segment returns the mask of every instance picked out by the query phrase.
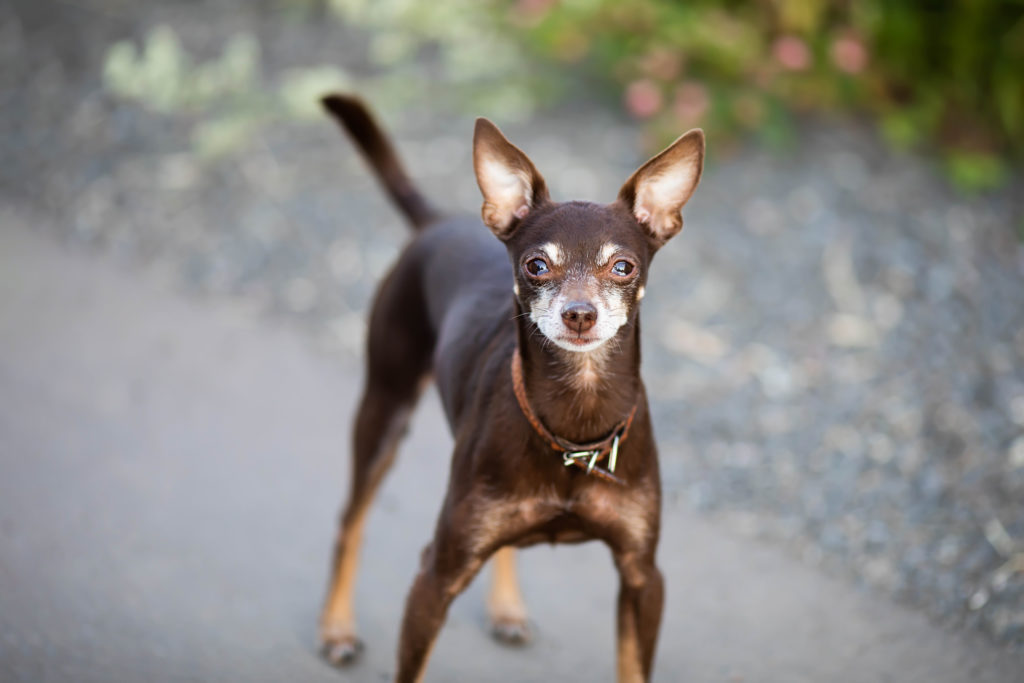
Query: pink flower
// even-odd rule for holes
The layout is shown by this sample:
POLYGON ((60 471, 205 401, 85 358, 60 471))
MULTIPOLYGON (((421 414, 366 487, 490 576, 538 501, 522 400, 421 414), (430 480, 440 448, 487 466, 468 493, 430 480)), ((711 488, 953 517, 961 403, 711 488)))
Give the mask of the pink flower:
POLYGON ((691 126, 699 124, 710 106, 710 99, 706 86, 696 82, 688 82, 681 85, 676 91, 673 106, 673 110, 680 124, 686 126, 691 126))
POLYGON ((517 5, 517 9, 522 12, 528 14, 544 14, 554 4, 553 0, 518 0, 517 5))
POLYGON ((777 39, 773 45, 772 51, 775 58, 785 69, 793 71, 804 71, 811 65, 812 57, 809 49, 803 40, 794 36, 784 36, 777 39))
POLYGON ((867 51, 863 43, 857 38, 850 36, 844 36, 835 40, 831 47, 831 56, 834 63, 840 70, 850 74, 856 74, 861 72, 865 69, 868 59, 867 51))
POLYGON ((663 98, 660 88, 651 79, 640 79, 629 84, 624 95, 626 109, 636 118, 648 118, 659 112, 663 106, 663 98))
POLYGON ((513 9, 514 16, 519 23, 529 27, 533 27, 540 23, 548 13, 554 3, 554 0, 518 0, 513 9))

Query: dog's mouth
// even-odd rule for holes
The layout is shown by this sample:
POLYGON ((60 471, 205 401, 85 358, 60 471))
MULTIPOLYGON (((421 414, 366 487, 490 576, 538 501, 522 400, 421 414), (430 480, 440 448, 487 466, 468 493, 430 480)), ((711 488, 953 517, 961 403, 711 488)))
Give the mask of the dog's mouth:
POLYGON ((560 335, 556 340, 559 345, 572 350, 586 351, 595 348, 604 342, 605 340, 598 336, 594 335, 560 335))

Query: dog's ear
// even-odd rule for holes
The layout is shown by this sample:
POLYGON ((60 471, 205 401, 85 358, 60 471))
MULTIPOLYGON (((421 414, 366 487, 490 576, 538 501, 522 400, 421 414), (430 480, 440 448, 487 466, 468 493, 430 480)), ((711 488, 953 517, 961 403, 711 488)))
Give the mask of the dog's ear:
POLYGON ((519 149, 507 140, 497 127, 486 118, 477 118, 475 127, 473 146, 473 158, 475 174, 483 196, 482 217, 484 222, 500 239, 505 240, 511 236, 519 222, 533 209, 548 201, 549 197, 545 182, 528 157, 519 149))
POLYGON ((682 227, 681 209, 690 198, 697 186, 702 173, 705 144, 704 132, 700 129, 694 129, 681 136, 667 148, 649 160, 636 171, 632 175, 620 189, 619 198, 629 208, 636 219, 647 231, 659 247, 680 231, 682 227))

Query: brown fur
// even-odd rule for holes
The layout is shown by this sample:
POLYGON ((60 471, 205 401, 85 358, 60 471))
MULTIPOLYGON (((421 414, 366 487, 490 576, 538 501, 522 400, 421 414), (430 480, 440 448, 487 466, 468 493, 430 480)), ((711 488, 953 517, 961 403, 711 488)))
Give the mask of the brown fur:
POLYGON ((678 213, 699 179, 704 136, 693 130, 634 174, 611 205, 551 202, 543 179, 530 160, 489 122, 478 120, 474 150, 475 169, 484 196, 483 217, 493 236, 470 218, 439 218, 410 182, 385 137, 358 99, 334 94, 324 104, 354 138, 398 205, 419 230, 379 288, 369 325, 367 385, 356 420, 351 496, 342 519, 321 627, 325 656, 335 664, 350 660, 358 652, 351 601, 362 521, 426 377, 433 371, 455 441, 450 479, 432 542, 423 550, 420 569, 408 596, 399 645, 397 682, 419 681, 449 605, 491 556, 497 555, 490 607, 497 636, 516 642, 526 639, 526 616, 517 583, 512 546, 599 539, 610 547, 620 578, 618 617, 620 682, 650 679, 663 602, 663 581, 654 561, 659 534, 661 498, 657 457, 640 370, 638 307, 653 254, 682 225, 678 213), (599 441, 636 406, 634 423, 620 450, 615 474, 625 482, 621 486, 564 466, 561 458, 527 421, 513 393, 509 361, 517 350, 521 354, 523 383, 530 406, 549 431, 571 442, 599 441))

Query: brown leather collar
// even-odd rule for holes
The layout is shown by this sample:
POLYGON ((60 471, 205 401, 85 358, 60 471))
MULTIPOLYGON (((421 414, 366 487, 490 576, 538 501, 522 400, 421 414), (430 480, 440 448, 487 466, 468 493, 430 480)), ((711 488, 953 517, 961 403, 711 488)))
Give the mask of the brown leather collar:
POLYGON ((529 404, 526 394, 522 371, 522 360, 518 347, 512 354, 511 370, 514 393, 522 412, 537 433, 549 443, 553 449, 562 453, 564 465, 582 468, 604 480, 624 485, 625 481, 614 475, 619 446, 625 441, 639 405, 635 402, 628 416, 615 427, 608 436, 597 441, 585 444, 574 443, 552 434, 541 421, 529 404), (610 457, 608 470, 596 465, 607 457, 610 457))

